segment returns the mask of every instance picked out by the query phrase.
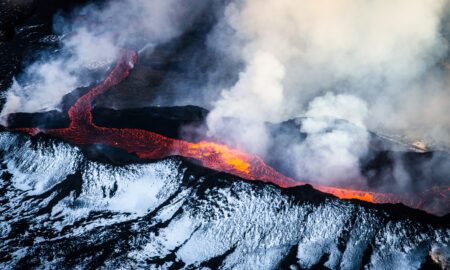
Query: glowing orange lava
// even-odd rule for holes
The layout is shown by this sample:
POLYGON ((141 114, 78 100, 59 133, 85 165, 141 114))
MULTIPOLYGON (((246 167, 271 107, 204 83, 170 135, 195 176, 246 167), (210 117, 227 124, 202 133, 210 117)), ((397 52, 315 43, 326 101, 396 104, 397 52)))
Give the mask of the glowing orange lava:
MULTIPOLYGON (((291 187, 305 184, 283 175, 264 163, 261 158, 223 145, 204 141, 197 143, 168 138, 156 133, 144 130, 134 129, 121 129, 96 126, 92 121, 91 105, 95 98, 126 78, 136 62, 137 57, 134 51, 123 49, 121 56, 113 70, 105 80, 80 98, 68 111, 71 122, 68 128, 43 130, 35 128, 24 128, 18 129, 34 135, 41 132, 61 137, 72 143, 80 145, 87 144, 98 144, 119 147, 142 158, 158 159, 174 155, 178 155, 199 160, 203 166, 219 171, 230 173, 246 179, 270 182, 282 187, 291 187)), ((437 187, 424 191, 423 195, 417 196, 378 193, 365 191, 360 191, 321 186, 316 184, 310 184, 315 188, 323 192, 330 193, 342 199, 357 199, 374 203, 402 203, 411 207, 418 208, 437 214, 447 214, 442 209, 447 210, 450 187, 437 187)))

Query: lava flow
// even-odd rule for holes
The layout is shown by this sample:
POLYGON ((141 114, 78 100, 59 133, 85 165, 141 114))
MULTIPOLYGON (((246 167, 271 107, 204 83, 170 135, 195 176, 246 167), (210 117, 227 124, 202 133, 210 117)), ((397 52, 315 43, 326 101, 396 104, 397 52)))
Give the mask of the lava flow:
MULTIPOLYGON (((249 180, 261 180, 265 182, 270 182, 282 187, 291 187, 306 184, 287 177, 283 175, 264 163, 262 159, 238 150, 231 149, 224 145, 204 141, 197 143, 168 138, 153 132, 137 129, 123 129, 100 127, 95 125, 92 120, 92 103, 97 96, 104 93, 113 86, 119 83, 128 76, 137 60, 137 56, 134 51, 123 49, 120 57, 115 67, 106 79, 100 84, 81 97, 68 111, 71 122, 68 128, 58 129, 50 129, 24 128, 18 129, 34 135, 41 132, 61 137, 72 143, 80 145, 85 144, 101 144, 121 148, 142 158, 158 159, 174 155, 197 159, 206 167, 219 171, 230 173, 249 180)), ((401 203, 414 208, 419 208, 435 214, 446 214, 448 209, 448 199, 450 192, 450 187, 435 187, 425 191, 419 195, 409 195, 387 194, 364 191, 360 191, 321 186, 316 184, 310 184, 315 188, 323 192, 330 193, 342 199, 357 199, 375 203, 401 203)))

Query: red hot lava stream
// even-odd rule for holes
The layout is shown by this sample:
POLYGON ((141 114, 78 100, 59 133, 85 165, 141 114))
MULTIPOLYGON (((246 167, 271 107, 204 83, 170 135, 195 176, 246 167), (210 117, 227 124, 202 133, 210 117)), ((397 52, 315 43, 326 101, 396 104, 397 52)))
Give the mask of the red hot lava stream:
MULTIPOLYGON (((249 180, 261 180, 265 182, 271 182, 281 187, 291 187, 305 184, 285 176, 263 162, 261 158, 241 151, 229 148, 225 145, 205 141, 194 143, 165 137, 153 132, 137 129, 121 129, 96 126, 92 121, 91 105, 95 98, 104 93, 127 77, 138 59, 134 51, 123 49, 120 57, 115 67, 106 79, 100 84, 81 97, 68 111, 71 122, 68 128, 46 130, 35 128, 23 128, 19 129, 33 135, 41 132, 61 137, 72 143, 80 145, 85 144, 99 144, 122 148, 130 153, 134 153, 141 158, 158 159, 174 155, 178 155, 199 160, 203 166, 219 171, 230 173, 249 180)), ((434 187, 425 191, 420 195, 410 195, 388 194, 365 191, 361 191, 321 186, 316 184, 311 184, 314 188, 323 192, 330 193, 342 199, 357 199, 374 203, 402 203, 408 206, 421 209, 436 214, 444 214, 441 209, 447 210, 450 187, 434 187)))

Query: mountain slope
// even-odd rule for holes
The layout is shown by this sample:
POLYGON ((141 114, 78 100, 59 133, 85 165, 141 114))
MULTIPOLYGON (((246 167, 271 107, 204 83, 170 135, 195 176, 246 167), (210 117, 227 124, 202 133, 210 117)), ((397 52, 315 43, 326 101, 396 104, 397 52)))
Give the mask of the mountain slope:
POLYGON ((149 161, 125 165, 114 165, 88 160, 78 148, 47 137, 31 138, 25 135, 2 132, 0 138, 2 169, 1 186, 0 265, 1 269, 37 267, 64 268, 70 267, 116 269, 134 267, 162 269, 197 268, 271 269, 288 267, 307 268, 322 266, 334 269, 357 269, 364 267, 371 269, 417 269, 430 262, 430 249, 448 246, 450 237, 449 216, 437 217, 401 206, 377 205, 356 201, 341 200, 314 190, 309 186, 284 189, 257 181, 246 181, 239 178, 200 167, 185 159, 175 157, 157 161, 149 161))

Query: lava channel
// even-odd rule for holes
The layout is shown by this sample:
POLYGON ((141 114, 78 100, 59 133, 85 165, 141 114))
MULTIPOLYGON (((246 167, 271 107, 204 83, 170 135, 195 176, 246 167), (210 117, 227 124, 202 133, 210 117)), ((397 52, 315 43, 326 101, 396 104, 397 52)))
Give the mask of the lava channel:
MULTIPOLYGON (((160 159, 170 156, 177 155, 198 160, 206 167, 235 175, 250 180, 259 180, 272 183, 285 188, 307 184, 285 176, 263 162, 261 158, 217 143, 204 141, 193 143, 187 141, 169 138, 153 132, 137 129, 123 129, 100 127, 95 125, 92 120, 92 103, 96 97, 104 93, 127 77, 137 60, 137 55, 133 50, 122 49, 120 56, 114 69, 103 82, 78 99, 74 105, 69 109, 68 114, 71 122, 68 128, 54 129, 22 128, 18 129, 33 135, 44 133, 58 136, 74 144, 80 145, 99 144, 117 147, 125 150, 129 153, 135 153, 139 158, 160 159)), ((421 209, 434 214, 442 215, 448 213, 450 186, 440 187, 436 186, 425 191, 418 195, 382 193, 327 187, 312 183, 308 183, 316 189, 323 192, 332 194, 342 199, 357 199, 374 203, 402 203, 413 208, 421 209)))

